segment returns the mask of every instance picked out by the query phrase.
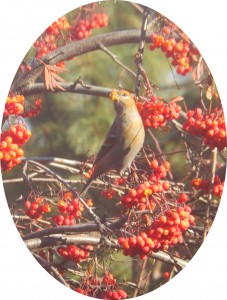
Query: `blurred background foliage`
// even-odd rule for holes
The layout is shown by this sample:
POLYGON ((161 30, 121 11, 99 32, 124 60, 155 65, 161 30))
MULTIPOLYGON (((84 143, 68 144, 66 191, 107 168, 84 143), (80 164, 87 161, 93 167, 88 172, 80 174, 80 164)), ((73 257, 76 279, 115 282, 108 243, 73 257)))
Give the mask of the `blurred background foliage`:
MULTIPOLYGON (((99 149, 110 127, 115 115, 112 104, 108 99, 62 92, 64 93, 48 93, 39 95, 43 100, 43 107, 41 112, 37 117, 24 120, 32 132, 32 137, 23 148, 27 157, 37 156, 60 157, 67 159, 84 161, 94 155, 99 149)), ((66 62, 66 68, 70 71, 60 74, 65 80, 71 82, 80 77, 85 84, 95 85, 104 87, 115 88, 123 87, 133 91, 135 87, 135 79, 117 64, 105 53, 101 51, 95 51, 66 62)), ((196 100, 199 99, 199 91, 193 82, 191 73, 183 77, 179 75, 171 68, 170 63, 160 50, 150 51, 148 43, 145 49, 143 65, 151 82, 157 86, 156 94, 168 101, 179 95, 184 97, 188 108, 195 107, 196 100)), ((96 11, 105 11, 109 16, 109 27, 93 30, 93 36, 106 32, 128 29, 141 29, 141 14, 130 2, 122 1, 103 1, 96 6, 96 11)), ((153 130, 158 139, 163 151, 167 153, 185 149, 181 139, 177 131, 170 128, 153 130)), ((110 47, 110 50, 127 66, 136 71, 134 59, 139 45, 135 44, 110 47)), ((132 277, 132 260, 119 253, 115 258, 119 263, 119 270, 114 263, 112 272, 117 274, 123 279, 127 275, 132 277), (126 265, 121 262, 127 262, 127 272, 126 265)), ((167 159, 171 162, 173 173, 176 180, 185 176, 185 153, 174 155, 168 155, 167 159)), ((13 185, 4 184, 7 199, 10 205, 22 194, 29 192, 27 184, 22 183, 13 185)), ((98 199, 106 211, 116 210, 114 201, 100 201, 100 193, 96 191, 93 197, 98 199)), ((12 171, 3 173, 3 179, 21 177, 21 166, 17 166, 12 171)), ((24 60, 28 61, 35 55, 32 47, 26 55, 24 60)), ((161 278, 154 283, 150 283, 153 289, 159 286, 163 279, 161 278)), ((66 16, 69 20, 74 18, 76 11, 72 11, 66 16)), ((147 136, 146 144, 148 144, 155 150, 152 140, 147 136)), ((149 266, 152 267, 152 259, 149 266)), ((133 264, 135 269, 138 265, 133 264)))

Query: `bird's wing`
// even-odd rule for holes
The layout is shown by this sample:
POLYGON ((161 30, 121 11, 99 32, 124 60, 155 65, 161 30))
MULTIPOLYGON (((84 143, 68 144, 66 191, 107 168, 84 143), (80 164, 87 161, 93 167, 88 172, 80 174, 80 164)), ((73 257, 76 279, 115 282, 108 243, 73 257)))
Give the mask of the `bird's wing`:
POLYGON ((94 165, 102 158, 115 146, 118 141, 119 137, 118 131, 118 127, 119 123, 118 124, 117 118, 116 118, 111 127, 97 155, 96 159, 94 163, 94 165))

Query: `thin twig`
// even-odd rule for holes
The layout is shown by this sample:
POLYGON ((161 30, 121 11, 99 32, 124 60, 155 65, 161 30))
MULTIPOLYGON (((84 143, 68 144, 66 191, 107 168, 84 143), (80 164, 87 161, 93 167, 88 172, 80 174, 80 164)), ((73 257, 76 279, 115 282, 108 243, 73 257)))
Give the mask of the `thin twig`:
POLYGON ((140 289, 141 284, 144 279, 144 274, 146 269, 146 265, 148 260, 147 256, 143 261, 142 264, 139 277, 138 279, 137 286, 134 292, 133 297, 137 297, 138 293, 140 289))
POLYGON ((147 27, 148 22, 149 10, 147 7, 144 7, 142 18, 142 23, 141 27, 140 36, 139 47, 135 57, 135 62, 137 69, 136 81, 135 90, 135 95, 136 99, 138 98, 141 84, 141 75, 145 80, 147 85, 147 89, 151 90, 151 87, 149 83, 149 80, 146 80, 147 77, 146 76, 144 68, 142 66, 143 60, 143 56, 145 44, 147 27))
POLYGON ((129 72, 132 76, 136 77, 136 73, 133 71, 127 66, 120 61, 117 57, 117 55, 113 54, 109 49, 102 44, 100 42, 100 49, 110 56, 112 59, 124 69, 129 72))
POLYGON ((29 160, 37 161, 41 163, 45 162, 46 163, 55 162, 53 163, 58 163, 74 167, 75 166, 84 166, 90 168, 92 167, 92 164, 75 160, 71 160, 63 158, 53 157, 24 157, 23 156, 22 161, 31 161, 29 160))
POLYGON ((159 156, 161 156, 162 160, 165 161, 166 159, 165 154, 163 153, 161 148, 157 139, 153 133, 151 129, 148 129, 147 131, 154 142, 156 150, 157 150, 159 156))
POLYGON ((212 161, 211 178, 210 187, 207 204, 206 207, 205 216, 205 220, 203 236, 203 241, 206 237, 209 229, 210 221, 209 223, 210 212, 212 197, 212 193, 215 176, 215 173, 217 161, 217 148, 214 148, 212 152, 212 161))

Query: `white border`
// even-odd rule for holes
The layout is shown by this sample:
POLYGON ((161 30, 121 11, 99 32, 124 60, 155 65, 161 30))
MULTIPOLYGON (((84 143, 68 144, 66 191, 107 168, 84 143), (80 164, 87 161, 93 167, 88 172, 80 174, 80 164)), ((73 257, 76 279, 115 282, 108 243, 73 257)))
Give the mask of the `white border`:
MULTIPOLYGON (((27 0, 9 0, 0 2, 0 37, 1 41, 0 54, 1 59, 0 70, 0 79, 1 87, 0 91, 1 107, 0 115, 2 115, 3 106, 11 83, 18 66, 26 52, 34 41, 45 29, 50 24, 62 15, 77 7, 90 2, 85 0, 49 1, 44 2, 27 0)), ((0 295, 1 299, 36 300, 52 298, 56 300, 82 298, 87 298, 73 292, 62 286, 37 264, 21 240, 10 217, 1 183, 0 185, 0 239, 1 243, 0 254, 0 295)), ((226 30, 227 26, 225 1, 221 0, 212 1, 200 1, 196 0, 184 1, 180 0, 168 1, 159 0, 141 1, 136 2, 152 7, 165 15, 177 24, 193 41, 200 50, 209 66, 217 84, 226 113, 227 89, 226 90, 227 48, 226 30)), ((153 300, 169 299, 181 300, 205 298, 207 300, 224 299, 227 293, 226 274, 227 267, 226 252, 227 241, 226 236, 227 220, 226 216, 227 210, 226 196, 227 192, 225 187, 221 205, 210 233, 203 245, 190 264, 172 281, 156 291, 142 297, 144 300, 151 296, 153 300)))

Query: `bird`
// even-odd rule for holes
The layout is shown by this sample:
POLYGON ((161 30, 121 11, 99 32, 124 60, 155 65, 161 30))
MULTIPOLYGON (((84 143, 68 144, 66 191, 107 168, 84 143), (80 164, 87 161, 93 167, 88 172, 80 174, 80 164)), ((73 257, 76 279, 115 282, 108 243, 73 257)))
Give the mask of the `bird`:
POLYGON ((79 198, 83 196, 87 191, 93 180, 105 173, 110 172, 116 172, 120 175, 128 168, 129 168, 132 162, 142 147, 145 139, 145 132, 142 119, 137 109, 133 94, 132 94, 126 90, 118 90, 113 89, 109 96, 112 101, 116 112, 116 116, 110 129, 99 151, 93 164, 94 169, 92 174, 86 183, 79 195, 79 198))

